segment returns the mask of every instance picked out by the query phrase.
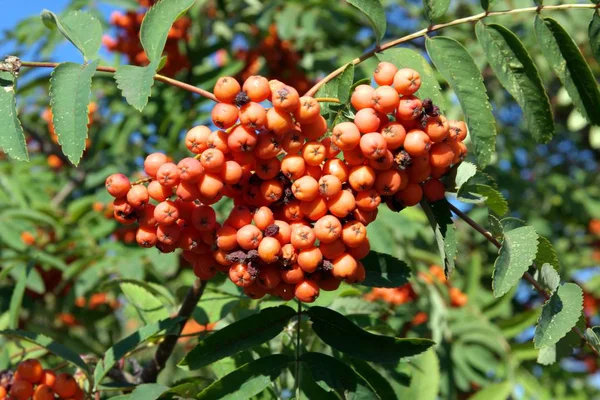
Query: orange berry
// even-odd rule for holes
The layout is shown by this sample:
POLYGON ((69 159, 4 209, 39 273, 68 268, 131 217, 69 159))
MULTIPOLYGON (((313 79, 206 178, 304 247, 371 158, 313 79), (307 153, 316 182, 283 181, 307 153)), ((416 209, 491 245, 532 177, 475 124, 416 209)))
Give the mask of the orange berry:
POLYGON ((430 153, 430 163, 432 167, 441 168, 449 167, 453 162, 455 154, 451 146, 446 143, 435 143, 431 146, 430 153))
POLYGON ((9 393, 11 397, 17 400, 28 400, 32 397, 33 393, 33 386, 31 382, 24 380, 16 380, 12 385, 9 393))
POLYGON ((298 179, 304 175, 306 168, 305 159, 301 156, 288 154, 282 159, 280 168, 282 173, 288 178, 292 180, 298 179))
POLYGON ((359 261, 356 261, 357 265, 357 267, 354 272, 349 276, 346 278, 346 282, 349 283, 359 283, 364 281, 366 277, 366 271, 363 264, 359 261))
POLYGON ((345 151, 353 149, 358 145, 361 139, 360 132, 358 128, 354 123, 350 122, 343 122, 338 124, 333 128, 332 133, 332 141, 340 150, 345 151))
POLYGON ((274 236, 282 245, 288 244, 290 242, 291 238, 291 228, 290 226, 287 222, 279 220, 275 220, 274 223, 279 229, 278 233, 274 236))
POLYGON ((39 383, 42 384, 46 385, 52 388, 54 387, 56 379, 56 375, 53 371, 48 369, 44 369, 40 380, 39 383))
POLYGON ((180 178, 181 182, 186 182, 193 183, 198 182, 204 172, 204 168, 201 163, 201 162, 196 159, 191 157, 188 157, 181 160, 177 165, 180 172, 180 178))
POLYGON ((366 239, 367 232, 365 226, 361 223, 357 221, 351 221, 344 224, 342 231, 342 239, 344 243, 348 248, 357 247, 366 239))
POLYGON ((412 156, 419 156, 423 155, 428 152, 431 146, 431 139, 426 133, 421 130, 414 129, 408 132, 405 139, 404 144, 404 148, 406 152, 412 156))
POLYGON ((432 142, 441 142, 448 136, 449 132, 449 125, 447 119, 442 115, 436 117, 429 117, 426 124, 424 130, 430 137, 432 142))
POLYGON ((290 113, 294 112, 299 108, 300 104, 300 98, 297 90, 290 86, 284 85, 279 87, 275 90, 274 92, 272 88, 271 100, 273 107, 290 113))
POLYGON ((292 228, 291 237, 291 243, 295 248, 300 250, 307 249, 313 246, 315 242, 316 238, 315 234, 312 228, 305 226, 296 226, 292 228))
POLYGON ((420 74, 416 71, 412 69, 406 68, 398 70, 394 77, 393 85, 398 94, 405 95, 412 95, 419 90, 421 85, 421 81, 420 74))
POLYGON ((323 259, 323 256, 319 248, 313 246, 313 247, 306 249, 300 251, 297 258, 297 263, 303 271, 307 273, 311 273, 315 272, 318 267, 321 263, 323 259))
MULTIPOLYGON (((192 152, 196 154, 202 153, 207 147, 207 140, 212 131, 207 126, 196 126, 189 130, 186 135, 185 140, 186 147, 192 152)), ((150 174, 148 170, 145 171, 151 176, 155 176, 150 174)), ((162 163, 166 162, 166 160, 162 163)), ((157 168, 161 166, 159 165, 157 168)))
POLYGON ((358 192, 355 197, 356 201, 356 207, 361 210, 368 211, 372 211, 376 209, 381 202, 381 198, 378 193, 375 189, 370 189, 370 190, 358 192))
POLYGON ((180 180, 180 171, 177 166, 177 165, 171 162, 167 162, 162 165, 158 170, 156 176, 157 181, 163 186, 168 187, 173 187, 179 184, 180 180))
POLYGON ((240 123, 245 126, 252 129, 259 129, 265 126, 267 118, 267 111, 260 103, 250 102, 241 107, 239 111, 239 115, 240 123))
POLYGON ((214 94, 217 99, 218 100, 223 103, 233 103, 237 95, 241 91, 241 87, 235 78, 227 76, 219 78, 216 83, 214 89, 214 94))
POLYGON ((392 85, 394 80, 395 75, 399 69, 393 64, 388 62, 380 62, 376 68, 373 75, 375 82, 379 85, 392 85))
POLYGON ((360 138, 360 149, 363 155, 368 159, 376 159, 385 155, 387 148, 387 142, 381 134, 377 132, 372 132, 364 135, 360 138))
POLYGON ((40 384, 42 385, 38 385, 34 392, 33 396, 33 400, 53 400, 55 399, 53 390, 51 387, 44 384, 40 384))
POLYGON ((466 138, 467 134, 467 127, 464 121, 448 121, 449 133, 449 138, 453 140, 462 141, 466 138))
POLYGON ((260 242, 258 248, 258 252, 259 256, 264 262, 268 263, 272 263, 278 260, 281 250, 281 245, 278 240, 272 237, 264 237, 260 242))
POLYGON ((203 201, 206 205, 208 203, 204 200, 214 199, 220 195, 224 185, 219 175, 212 173, 207 173, 202 176, 198 183, 198 187, 200 191, 201 196, 205 198, 203 201))
POLYGON ((320 195, 326 198, 332 197, 340 192, 342 188, 342 183, 338 177, 332 174, 322 175, 318 182, 318 190, 320 195))
POLYGON ((334 159, 327 160, 323 166, 322 170, 323 176, 329 175, 333 175, 337 177, 341 183, 347 182, 349 174, 349 168, 347 164, 342 160, 336 158, 332 158, 334 159))
POLYGON ((375 89, 371 86, 362 84, 356 87, 351 97, 351 104, 356 110, 360 110, 366 108, 372 107, 372 95, 375 89))
POLYGON ((322 196, 317 196, 314 200, 310 201, 302 201, 300 204, 300 209, 306 218, 312 221, 316 221, 327 213, 328 209, 326 200, 322 196))
POLYGON ((70 374, 62 373, 57 375, 54 388, 55 393, 60 397, 65 399, 70 397, 74 395, 77 391, 78 386, 74 378, 70 374))
POLYGON ((268 80, 264 77, 260 76, 250 76, 245 81, 242 88, 243 90, 253 102, 259 103, 269 98, 271 93, 268 80))
POLYGON ((361 133, 365 133, 374 132, 378 130, 381 123, 377 110, 376 112, 373 108, 365 108, 360 110, 356 113, 353 121, 356 126, 361 133))
POLYGON ((359 166, 354 166, 350 172, 348 181, 351 187, 356 191, 362 191, 370 189, 374 185, 376 177, 375 172, 373 168, 367 165, 361 165, 359 166))
POLYGON ((334 196, 329 199, 327 204, 329 209, 332 214, 339 218, 344 218, 350 213, 354 210, 356 205, 355 198, 351 192, 347 190, 342 190, 341 192, 334 196))
POLYGON ((240 125, 235 127, 230 133, 227 138, 227 145, 233 153, 254 152, 253 151, 257 143, 257 136, 254 130, 245 127, 240 125))
POLYGON ((326 156, 326 150, 324 145, 320 143, 315 141, 311 141, 304 144, 302 151, 302 156, 307 164, 311 166, 317 166, 321 164, 325 160, 326 156))
POLYGON ((116 198, 120 198, 126 196, 131 187, 129 180, 125 175, 121 174, 111 174, 106 180, 105 185, 108 192, 112 196, 116 198))
POLYGON ((318 283, 312 280, 307 279, 297 284, 296 284, 294 293, 297 299, 303 302, 310 303, 315 301, 319 295, 319 288, 318 283))
POLYGON ((309 96, 300 97, 299 102, 297 107, 294 111, 294 116, 297 122, 303 124, 310 123, 314 123, 320 114, 320 106, 316 99, 309 96))
POLYGON ((309 176, 303 176, 295 181, 292 186, 292 191, 294 195, 298 200, 303 201, 311 201, 315 199, 319 194, 319 185, 318 181, 313 178, 309 176))
MULTIPOLYGON (((230 153, 230 149, 228 143, 229 134, 225 131, 221 130, 217 130, 210 133, 207 139, 206 143, 208 149, 217 149, 226 154, 230 153)), ((198 153, 202 153, 205 149, 198 153)))
POLYGON ((413 206, 419 203, 423 196, 423 191, 420 185, 415 183, 409 183, 406 188, 402 190, 397 192, 394 196, 394 198, 402 203, 406 207, 413 206))
POLYGON ((294 129, 295 126, 292 118, 289 112, 273 107, 267 111, 266 120, 265 126, 269 132, 277 136, 281 136, 290 131, 294 129))
POLYGON ((302 123, 300 126, 302 133, 307 139, 312 140, 317 140, 326 133, 328 129, 327 122, 324 117, 319 115, 314 122, 308 123, 302 123))
POLYGON ((392 195, 401 189, 403 181, 403 175, 400 171, 392 169, 387 170, 378 172, 374 184, 374 188, 379 194, 384 196, 388 196, 392 195))
POLYGON ((216 126, 221 129, 226 129, 231 127, 237 122, 239 113, 237 107, 231 104, 223 103, 217 103, 213 108, 211 114, 212 120, 215 125, 216 126))
POLYGON ((369 254, 370 250, 370 244, 368 240, 368 238, 367 238, 361 242, 358 246, 350 248, 347 249, 349 254, 357 260, 363 259, 364 258, 369 254))
POLYGON ((229 269, 229 277, 232 282, 236 285, 242 287, 247 287, 253 284, 255 279, 250 273, 247 266, 240 263, 231 265, 229 269))
POLYGON ((146 158, 144 162, 144 172, 151 177, 156 177, 157 169, 165 163, 169 161, 166 155, 162 153, 154 152, 156 153, 149 154, 146 158))
POLYGON ((292 130, 284 135, 281 141, 281 146, 286 153, 291 154, 295 154, 299 152, 304 144, 304 137, 301 131, 297 130, 292 130))
POLYGON ((282 279, 279 269, 280 268, 270 265, 266 266, 262 266, 258 275, 256 279, 256 283, 261 287, 268 290, 273 289, 279 285, 282 279))
POLYGON ((285 283, 292 284, 296 284, 304 280, 305 274, 303 269, 297 264, 293 264, 286 269, 282 269, 280 272, 281 278, 285 283))
MULTIPOLYGON (((346 248, 341 238, 339 238, 329 243, 323 242, 319 243, 319 247, 324 257, 329 260, 333 260, 339 257, 346 252, 346 248)), ((340 237, 341 235, 341 224, 340 226, 340 237)))
POLYGON ((18 365, 17 370, 20 378, 34 384, 39 382, 43 375, 43 368, 40 362, 36 359, 29 359, 24 361, 23 361, 18 365))
POLYGON ((395 122, 391 122, 382 127, 381 133, 387 144, 387 148, 390 150, 394 150, 400 148, 404 143, 406 135, 405 129, 401 123, 395 122))
POLYGON ((248 250, 257 249, 260 243, 263 238, 263 234, 256 226, 252 225, 247 225, 242 227, 238 230, 236 234, 236 238, 238 243, 243 249, 248 250))
POLYGON ((333 267, 331 271, 333 276, 339 279, 345 279, 353 275, 358 267, 356 260, 349 254, 345 253, 336 258, 333 262, 333 267))
POLYGON ((431 202, 435 202, 444 199, 445 195, 445 188, 443 183, 439 179, 432 178, 423 184, 423 193, 426 199, 431 202))
POLYGON ((389 86, 380 86, 373 92, 372 97, 373 107, 375 110, 384 114, 392 113, 399 105, 399 98, 398 93, 393 87, 389 86))
MULTIPOLYGON (((414 96, 404 96, 400 98, 398 106, 396 110, 396 119, 401 121, 404 125, 406 121, 415 120, 421 116, 422 108, 422 101, 414 96)), ((405 125, 405 127, 408 131, 409 127, 405 125)))

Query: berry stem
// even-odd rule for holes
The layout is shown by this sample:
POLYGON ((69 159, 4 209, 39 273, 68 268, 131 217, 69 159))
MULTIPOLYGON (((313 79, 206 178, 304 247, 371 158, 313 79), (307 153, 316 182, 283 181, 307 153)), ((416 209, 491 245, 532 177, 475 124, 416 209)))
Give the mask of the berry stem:
MULTIPOLYGON (((154 80, 163 82, 196 94, 216 102, 218 101, 214 95, 208 91, 194 86, 160 74, 154 74, 154 80)), ((54 68, 61 63, 49 62, 37 62, 21 61, 21 67, 38 68, 54 68)), ((116 67, 100 66, 95 69, 100 72, 115 73, 116 71, 116 67)))
POLYGON ((315 98, 316 101, 322 103, 320 102, 335 103, 340 103, 340 100, 336 98, 320 97, 319 98, 315 98))
POLYGON ((302 302, 298 301, 297 315, 296 336, 296 343, 295 350, 296 354, 295 361, 295 367, 296 372, 295 381, 295 385, 296 399, 300 399, 300 362, 301 350, 300 346, 301 330, 302 308, 302 302))
MULTIPOLYGON (((488 231, 455 206, 448 201, 449 207, 453 213, 486 238, 492 244, 499 249, 501 248, 502 244, 488 231)), ((550 298, 550 295, 543 287, 528 271, 523 276, 536 290, 539 293, 547 300, 550 298)), ((572 329, 589 347, 596 356, 600 356, 600 355, 596 350, 589 342, 579 327, 575 326, 572 329)), ((535 262, 531 266, 536 267, 535 262)))
POLYGON ((149 178, 151 177, 147 178, 143 178, 135 181, 130 184, 135 185, 139 185, 141 184, 148 183, 152 182, 153 178, 149 178))
POLYGON ((561 4, 559 5, 553 5, 529 7, 498 11, 484 12, 464 18, 457 19, 447 23, 432 25, 427 28, 388 42, 369 51, 338 68, 317 83, 305 93, 305 96, 313 96, 320 88, 343 72, 348 65, 357 65, 370 58, 376 54, 405 42, 424 36, 431 32, 437 31, 445 28, 478 21, 488 17, 517 14, 529 12, 552 11, 571 9, 595 9, 599 6, 595 4, 561 4))
POLYGON ((165 365, 172 353, 184 327, 202 296, 207 283, 207 281, 203 281, 196 279, 183 301, 177 316, 181 318, 177 334, 167 335, 159 345, 153 359, 143 370, 141 374, 141 382, 148 383, 156 382, 158 375, 165 365))

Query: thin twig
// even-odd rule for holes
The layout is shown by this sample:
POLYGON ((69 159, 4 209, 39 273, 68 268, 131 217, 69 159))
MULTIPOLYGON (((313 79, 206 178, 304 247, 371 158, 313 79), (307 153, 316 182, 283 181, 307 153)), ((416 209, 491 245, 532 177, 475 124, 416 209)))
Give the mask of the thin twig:
POLYGON ((340 103, 340 100, 336 98, 323 97, 315 98, 315 99, 317 102, 321 102, 338 103, 340 103))
MULTIPOLYGON (((196 94, 216 102, 219 102, 214 95, 208 91, 163 75, 155 74, 154 76, 154 80, 163 82, 196 94)), ((54 68, 61 63, 49 62, 35 62, 21 61, 21 67, 38 68, 54 68)), ((95 69, 100 72, 114 73, 117 71, 116 68, 105 66, 100 66, 95 69)))
MULTIPOLYGON (((492 244, 499 249, 502 245, 492 234, 451 203, 448 203, 451 210, 456 215, 488 240, 492 244)), ((528 271, 523 276, 536 290, 539 293, 547 300, 550 298, 550 295, 543 287, 528 271)), ((596 356, 600 356, 598 352, 589 342, 582 331, 576 326, 571 329, 586 343, 596 356)), ((535 267, 535 263, 531 265, 535 267)))
POLYGON ((141 381, 145 383, 151 383, 156 382, 158 375, 165 365, 172 353, 184 327, 194 310, 204 291, 207 282, 197 279, 189 290, 176 317, 182 317, 177 333, 166 336, 164 340, 160 343, 152 361, 144 368, 141 374, 141 381))
POLYGON ((429 27, 386 43, 371 50, 337 69, 318 82, 310 89, 305 94, 305 96, 313 96, 320 88, 343 72, 348 65, 357 65, 378 53, 408 41, 425 36, 429 33, 449 27, 460 25, 465 23, 476 22, 487 17, 516 14, 528 12, 552 11, 570 9, 594 9, 599 7, 595 4, 563 4, 555 5, 530 7, 499 11, 485 12, 467 17, 458 19, 447 23, 432 25, 429 27))
POLYGON ((76 171, 75 175, 66 183, 63 187, 51 200, 51 204, 55 207, 59 205, 78 187, 82 184, 86 177, 86 172, 82 171, 76 171))
POLYGON ((300 346, 301 330, 302 306, 302 302, 298 301, 297 315, 296 336, 296 344, 295 349, 296 355, 295 359, 296 375, 295 379, 296 393, 296 399, 300 399, 300 362, 301 350, 300 346))

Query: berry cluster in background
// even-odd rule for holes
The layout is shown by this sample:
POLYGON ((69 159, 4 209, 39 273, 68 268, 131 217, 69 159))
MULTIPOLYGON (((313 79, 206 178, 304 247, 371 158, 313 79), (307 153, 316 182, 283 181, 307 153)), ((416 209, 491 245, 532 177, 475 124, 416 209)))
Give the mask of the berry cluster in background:
MULTIPOLYGON (((117 29, 117 34, 114 38, 105 34, 103 38, 103 43, 109 51, 120 53, 126 55, 131 64, 143 66, 147 65, 149 61, 141 44, 139 37, 142 22, 147 10, 156 2, 152 0, 138 0, 139 6, 147 8, 141 11, 113 12, 110 18, 110 24, 117 29)), ((167 39, 164 50, 167 60, 164 66, 161 70, 161 74, 169 76, 174 76, 177 72, 190 68, 190 63, 186 55, 181 51, 180 42, 185 42, 189 40, 189 36, 188 32, 191 22, 190 18, 185 16, 178 19, 169 30, 167 39)))
POLYGON ((106 181, 107 190, 114 197, 113 210, 115 219, 125 225, 137 223, 136 242, 143 247, 157 247, 162 253, 182 249, 184 259, 191 263, 198 278, 208 280, 222 271, 251 298, 260 298, 267 294, 308 302, 314 301, 322 290, 336 290, 341 282, 353 283, 365 280, 366 270, 361 261, 370 251, 366 226, 377 218, 378 207, 383 201, 394 211, 419 204, 424 196, 429 202, 444 199, 445 188, 440 178, 465 157, 467 149, 463 142, 467 134, 464 122, 447 120, 429 99, 422 100, 415 96, 421 85, 419 73, 410 69, 397 69, 393 64, 381 62, 373 75, 379 87, 359 85, 352 94, 351 102, 356 111, 353 122, 341 122, 330 128, 320 113, 319 99, 299 95, 295 89, 277 80, 252 75, 241 85, 233 77, 221 77, 215 85, 214 94, 219 101, 212 110, 212 120, 217 130, 202 125, 192 128, 185 137, 186 147, 195 155, 174 163, 163 153, 151 153, 143 164, 148 178, 133 183, 123 174, 110 175, 106 181), (228 217, 220 223, 212 206, 224 197, 232 199, 234 206, 228 217))

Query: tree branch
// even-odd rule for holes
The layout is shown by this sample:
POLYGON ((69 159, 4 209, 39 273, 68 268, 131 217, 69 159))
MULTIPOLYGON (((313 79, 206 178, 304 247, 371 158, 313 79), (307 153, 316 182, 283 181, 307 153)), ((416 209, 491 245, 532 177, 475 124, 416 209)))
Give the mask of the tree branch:
MULTIPOLYGON (((160 81, 185 90, 199 95, 216 102, 219 102, 214 95, 208 91, 163 75, 157 74, 153 76, 156 81, 160 81)), ((47 62, 35 62, 21 61, 21 67, 38 68, 54 68, 61 63, 47 62)), ((105 66, 100 66, 95 69, 100 72, 114 73, 116 72, 116 68, 105 66)))
MULTIPOLYGON (((456 215, 483 236, 496 247, 500 249, 502 245, 492 234, 452 204, 448 203, 451 210, 456 215)), ((550 298, 550 295, 534 277, 529 272, 525 272, 523 276, 536 290, 539 293, 547 300, 550 298)), ((596 356, 600 356, 600 355, 596 350, 589 342, 582 331, 576 326, 571 329, 589 346, 589 347, 596 356)), ((535 262, 531 266, 536 267, 535 262)))
POLYGON ((183 319, 179 324, 177 334, 166 335, 164 339, 159 345, 153 359, 143 370, 140 378, 143 383, 149 383, 156 382, 158 375, 165 365, 172 353, 183 329, 186 323, 192 314, 205 289, 207 282, 197 279, 189 290, 176 317, 182 317, 183 319))
POLYGON ((303 95, 308 96, 313 96, 320 88, 343 72, 348 65, 357 65, 378 53, 408 41, 425 36, 429 33, 449 27, 460 25, 465 23, 476 22, 487 17, 516 14, 528 12, 532 12, 549 11, 571 9, 598 9, 600 6, 595 4, 563 4, 556 5, 529 7, 499 11, 485 12, 467 17, 458 19, 447 23, 432 25, 424 29, 391 41, 379 46, 344 65, 334 71, 318 82, 303 95))

